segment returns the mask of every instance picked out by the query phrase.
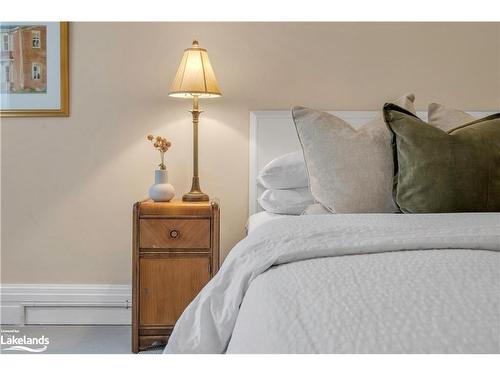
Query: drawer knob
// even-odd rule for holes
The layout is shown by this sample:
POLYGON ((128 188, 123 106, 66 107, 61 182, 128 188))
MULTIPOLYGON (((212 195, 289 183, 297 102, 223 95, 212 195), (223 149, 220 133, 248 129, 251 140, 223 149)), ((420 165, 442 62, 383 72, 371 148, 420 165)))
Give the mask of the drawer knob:
POLYGON ((174 229, 169 232, 170 238, 175 239, 177 239, 181 233, 177 230, 174 229))

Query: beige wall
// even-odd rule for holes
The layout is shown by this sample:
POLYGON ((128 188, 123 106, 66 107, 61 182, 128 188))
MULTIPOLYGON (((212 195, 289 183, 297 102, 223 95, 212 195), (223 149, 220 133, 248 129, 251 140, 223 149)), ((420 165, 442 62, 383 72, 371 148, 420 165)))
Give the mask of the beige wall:
POLYGON ((222 199, 222 249, 225 254, 243 235, 248 206, 248 131, 250 110, 286 109, 295 104, 338 110, 376 110, 387 100, 409 90, 416 92, 418 109, 425 109, 428 102, 439 101, 468 110, 492 110, 500 108, 500 24, 384 24, 309 24, 277 23, 273 24, 73 23, 70 32, 71 117, 67 118, 2 119, 1 151, 2 173, 2 283, 130 283, 131 208, 133 202, 144 197, 152 181, 157 155, 145 141, 145 134, 152 133, 167 136, 174 143, 166 158, 171 179, 179 195, 188 190, 191 173, 191 127, 188 112, 191 102, 166 96, 183 51, 195 37, 207 48, 224 94, 223 98, 201 102, 204 113, 201 122, 201 186, 211 195, 222 199))

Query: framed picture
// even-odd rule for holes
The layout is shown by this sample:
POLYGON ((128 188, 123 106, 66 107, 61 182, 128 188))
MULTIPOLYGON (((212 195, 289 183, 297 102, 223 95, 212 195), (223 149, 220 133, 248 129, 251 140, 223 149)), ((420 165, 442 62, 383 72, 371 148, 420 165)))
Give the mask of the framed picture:
POLYGON ((6 23, 0 22, 0 117, 64 116, 69 116, 68 38, 68 22, 12 22, 6 23))

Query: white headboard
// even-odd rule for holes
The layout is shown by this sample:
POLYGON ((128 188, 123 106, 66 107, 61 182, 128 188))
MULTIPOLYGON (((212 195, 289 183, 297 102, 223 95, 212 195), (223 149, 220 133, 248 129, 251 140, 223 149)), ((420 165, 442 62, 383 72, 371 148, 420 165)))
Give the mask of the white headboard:
MULTIPOLYGON (((261 209, 257 200, 264 189, 257 184, 257 176, 259 171, 269 162, 273 159, 286 153, 300 150, 301 148, 291 116, 291 111, 252 111, 250 114, 250 138, 249 161, 249 215, 259 212, 261 209)), ((374 111, 328 111, 345 120, 354 126, 359 127, 375 117, 380 112, 374 111)), ((480 118, 491 114, 491 112, 469 112, 475 117, 480 118)), ((418 112, 417 114, 422 120, 427 120, 427 112, 418 112)))

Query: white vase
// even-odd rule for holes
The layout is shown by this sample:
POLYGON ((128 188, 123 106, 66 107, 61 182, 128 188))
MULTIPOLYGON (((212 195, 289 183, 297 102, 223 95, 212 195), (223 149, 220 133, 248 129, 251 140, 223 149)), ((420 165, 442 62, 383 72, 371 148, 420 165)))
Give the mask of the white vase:
POLYGON ((155 170, 155 184, 150 187, 149 192, 149 197, 153 200, 157 202, 167 202, 171 200, 175 196, 175 192, 174 188, 168 181, 168 174, 166 170, 155 170))

